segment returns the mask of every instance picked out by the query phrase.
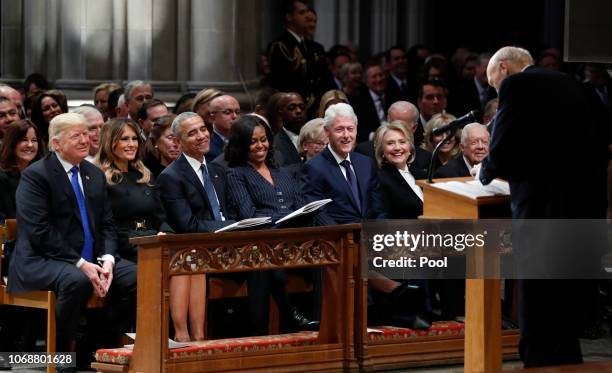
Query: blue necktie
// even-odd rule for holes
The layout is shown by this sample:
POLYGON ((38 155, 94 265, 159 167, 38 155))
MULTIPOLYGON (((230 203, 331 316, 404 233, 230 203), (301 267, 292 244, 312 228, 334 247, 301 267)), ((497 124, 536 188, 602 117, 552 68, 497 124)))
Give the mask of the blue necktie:
POLYGON ((93 262, 93 239, 90 228, 84 196, 78 181, 79 168, 75 166, 70 170, 72 174, 71 179, 71 184, 77 200, 83 228, 84 240, 81 256, 84 259, 89 262, 93 262))
POLYGON ((221 220, 221 213, 220 208, 215 191, 214 186, 212 182, 208 173, 206 165, 202 163, 201 169, 203 178, 204 186, 210 205, 212 209, 215 220, 221 220))
POLYGON ((356 176, 354 172, 350 166, 351 162, 347 160, 343 160, 340 164, 345 168, 346 172, 346 178, 349 185, 354 199, 360 211, 361 209, 361 204, 359 191, 356 176))

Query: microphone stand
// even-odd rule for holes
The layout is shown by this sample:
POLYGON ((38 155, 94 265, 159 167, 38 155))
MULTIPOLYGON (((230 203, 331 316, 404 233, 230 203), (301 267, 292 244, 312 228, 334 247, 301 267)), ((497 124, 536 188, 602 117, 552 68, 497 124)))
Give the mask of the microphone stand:
POLYGON ((433 165, 440 147, 446 142, 450 140, 454 135, 454 133, 450 132, 444 139, 437 144, 432 154, 428 170, 428 174, 427 181, 429 184, 433 184, 435 182, 432 180, 433 172, 433 165))

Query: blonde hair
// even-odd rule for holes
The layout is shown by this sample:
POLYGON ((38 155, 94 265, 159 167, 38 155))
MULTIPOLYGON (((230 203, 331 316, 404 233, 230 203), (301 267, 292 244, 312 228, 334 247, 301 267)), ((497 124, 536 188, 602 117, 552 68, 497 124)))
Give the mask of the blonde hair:
MULTIPOLYGON (((214 88, 208 88, 202 90, 197 94, 193 100, 191 108, 191 112, 197 112, 201 106, 209 104, 213 99, 224 95, 222 92, 214 88)), ((209 118, 203 118, 205 122, 209 118)))
MULTIPOLYGON (((446 113, 439 113, 434 115, 433 115, 431 119, 427 122, 424 131, 424 143, 422 147, 427 150, 432 152, 435 148, 436 144, 433 143, 433 130, 441 127, 457 119, 456 117, 450 114, 446 113)), ((451 152, 451 156, 453 157, 459 154, 460 150, 458 146, 460 142, 460 129, 454 133, 455 141, 455 145, 451 152)))
POLYGON ((408 128, 405 122, 400 120, 396 120, 390 123, 388 122, 383 122, 376 131, 374 137, 375 156, 379 167, 386 161, 383 156, 384 150, 384 136, 388 131, 393 130, 401 132, 410 143, 410 149, 411 155, 407 161, 407 165, 413 162, 415 158, 415 148, 413 134, 408 128))
POLYGON ((48 130, 49 139, 48 146, 50 151, 54 152, 55 150, 52 143, 54 139, 59 139, 64 132, 77 125, 84 125, 87 129, 89 121, 81 114, 75 113, 63 113, 54 117, 50 122, 48 130))
POLYGON ((343 91, 337 90, 329 90, 322 95, 320 102, 318 113, 318 118, 324 118, 326 108, 331 105, 331 102, 336 101, 335 103, 343 102, 348 104, 349 102, 347 97, 343 91))
POLYGON ((139 147, 134 160, 128 163, 142 175, 136 183, 149 184, 151 180, 151 172, 144 164, 141 159, 141 155, 143 150, 143 141, 139 134, 138 126, 132 119, 126 118, 115 118, 110 120, 107 124, 103 126, 100 136, 100 148, 96 158, 96 164, 104 173, 106 178, 107 184, 112 185, 120 183, 123 177, 121 170, 115 164, 116 157, 114 152, 114 148, 124 132, 125 128, 130 127, 137 136, 139 147))
POLYGON ((311 120, 304 124, 300 131, 298 138, 298 153, 300 154, 304 153, 304 143, 308 141, 312 141, 317 139, 321 137, 324 133, 324 118, 316 118, 311 120))

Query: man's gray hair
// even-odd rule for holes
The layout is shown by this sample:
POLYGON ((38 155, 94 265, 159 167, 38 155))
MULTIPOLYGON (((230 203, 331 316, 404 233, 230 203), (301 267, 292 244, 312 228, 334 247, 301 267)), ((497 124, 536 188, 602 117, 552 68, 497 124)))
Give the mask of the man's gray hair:
POLYGON ((353 108, 349 104, 343 103, 339 103, 330 106, 326 109, 324 117, 324 123, 325 127, 329 128, 333 125, 335 121, 338 116, 349 117, 354 120, 356 126, 358 124, 358 120, 355 114, 353 108))
POLYGON ((519 47, 507 46, 500 49, 493 55, 489 61, 489 65, 496 64, 500 61, 506 60, 518 63, 525 65, 533 64, 533 59, 530 53, 525 49, 519 47))
POLYGON ((49 136, 49 151, 56 151, 52 143, 54 139, 59 139, 64 132, 77 125, 83 125, 88 126, 88 122, 86 118, 82 115, 77 113, 72 112, 70 113, 63 113, 56 116, 50 121, 48 132, 49 136))
POLYGON ((176 137, 179 137, 182 129, 182 125, 184 121, 195 117, 199 117, 200 116, 196 113, 192 112, 184 112, 180 114, 173 120, 173 121, 171 125, 171 130, 172 134, 176 137))
POLYGON ((387 116, 390 117, 392 111, 396 111, 405 112, 409 111, 413 113, 415 118, 415 121, 418 120, 419 114, 420 114, 418 108, 413 104, 407 101, 395 101, 389 108, 387 112, 387 116))
POLYGON ((132 98, 132 93, 135 88, 142 86, 147 86, 151 88, 151 92, 153 95, 153 90, 152 86, 148 83, 141 80, 133 80, 135 81, 130 81, 125 87, 125 93, 124 91, 125 100, 128 101, 132 98))
POLYGON ((472 122, 474 123, 467 124, 463 129, 461 133, 461 144, 466 145, 468 141, 469 137, 469 131, 473 129, 482 129, 488 133, 487 126, 476 122, 472 122))
POLYGON ((70 112, 75 113, 83 115, 88 121, 88 126, 89 124, 89 118, 90 118, 97 114, 98 115, 102 116, 102 113, 95 107, 85 105, 75 108, 70 112))

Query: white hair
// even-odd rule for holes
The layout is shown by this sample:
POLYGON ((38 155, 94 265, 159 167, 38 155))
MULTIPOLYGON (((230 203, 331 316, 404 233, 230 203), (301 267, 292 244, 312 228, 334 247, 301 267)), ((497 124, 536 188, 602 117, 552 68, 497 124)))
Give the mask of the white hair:
POLYGON ((487 126, 476 122, 474 122, 466 125, 463 129, 461 133, 461 144, 466 145, 469 139, 469 131, 473 129, 482 129, 488 133, 487 126))
POLYGON ((489 62, 489 66, 496 65, 499 61, 503 61, 505 60, 521 64, 522 65, 528 65, 533 64, 533 59, 530 53, 525 49, 519 47, 507 46, 500 49, 490 58, 489 62))
POLYGON ((415 120, 415 121, 418 119, 419 115, 419 111, 417 107, 413 104, 407 101, 395 101, 389 108, 387 112, 387 115, 388 119, 391 115, 391 112, 394 111, 412 112, 414 114, 415 120))
POLYGON ((132 91, 136 88, 142 86, 147 86, 152 89, 151 90, 152 95, 153 94, 153 90, 152 86, 148 83, 141 80, 133 80, 135 81, 130 81, 125 87, 125 91, 124 93, 126 102, 127 101, 129 101, 132 97, 132 91))
POLYGON ((200 117, 197 113, 187 111, 180 114, 174 119, 171 125, 171 131, 174 136, 179 137, 180 133, 182 129, 182 125, 184 121, 195 117, 201 118, 200 117))
POLYGON ((353 108, 349 104, 343 103, 338 103, 328 107, 325 112, 324 119, 324 123, 325 127, 330 128, 332 127, 335 121, 338 116, 347 117, 352 118, 357 126, 358 120, 355 114, 353 108))
POLYGON ((65 131, 66 131, 77 125, 83 125, 88 126, 88 122, 86 118, 81 114, 75 113, 63 113, 54 117, 50 122, 48 130, 49 138, 49 151, 55 151, 52 142, 55 139, 59 139, 65 131))
POLYGON ((102 115, 100 111, 96 108, 91 106, 84 105, 76 108, 71 111, 73 113, 80 114, 84 116, 87 120, 88 121, 88 125, 90 125, 90 121, 96 116, 98 116, 102 117, 102 115))
POLYGON ((119 98, 118 99, 117 103, 117 107, 120 107, 124 105, 126 100, 125 98, 125 94, 121 94, 119 98))

